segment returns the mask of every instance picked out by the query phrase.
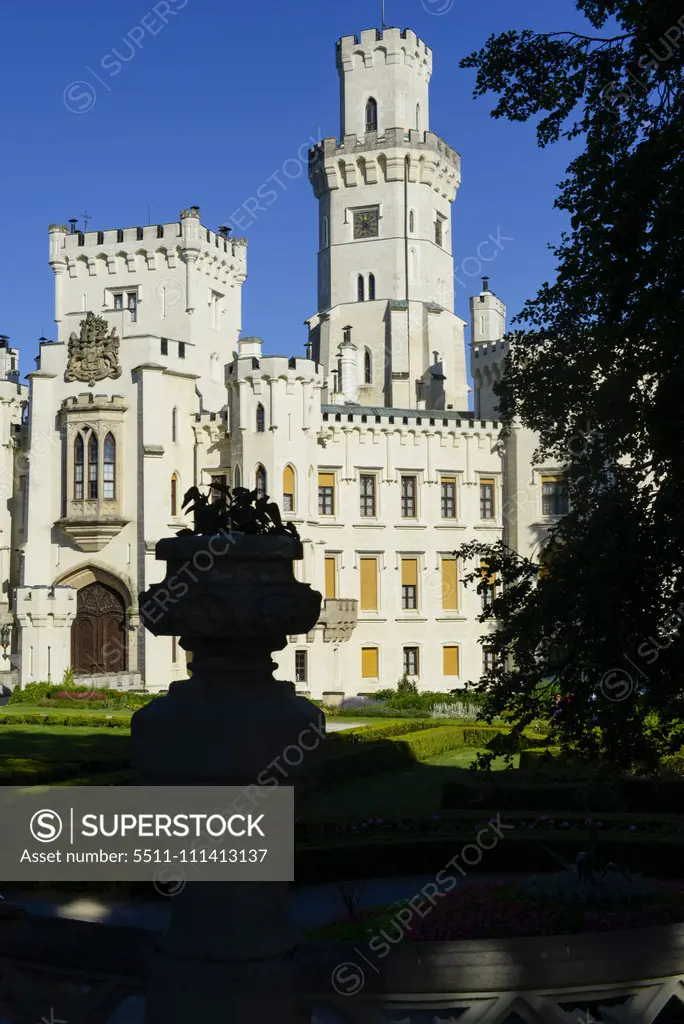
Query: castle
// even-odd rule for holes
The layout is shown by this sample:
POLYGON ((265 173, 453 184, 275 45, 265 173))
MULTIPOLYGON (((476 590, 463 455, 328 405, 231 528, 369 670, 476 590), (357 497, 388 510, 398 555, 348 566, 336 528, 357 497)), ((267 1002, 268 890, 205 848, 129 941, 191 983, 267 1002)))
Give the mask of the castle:
POLYGON ((0 599, 1 678, 13 685, 61 677, 68 668, 89 685, 162 689, 188 673, 177 638, 155 637, 143 628, 137 595, 164 573, 154 554, 157 541, 188 525, 180 504, 189 486, 252 486, 275 499, 302 536, 305 557, 295 571, 325 597, 320 621, 310 635, 290 637, 276 673, 312 695, 370 693, 394 684, 405 673, 423 689, 448 690, 478 678, 491 655, 479 642, 482 596, 462 585, 463 568, 452 554, 466 539, 504 540, 523 554, 538 554, 548 527, 568 504, 562 468, 531 466, 534 436, 518 427, 502 442, 493 385, 501 376, 506 353, 504 305, 487 286, 471 298, 470 353, 474 408, 469 408, 464 321, 455 314, 451 208, 460 185, 461 157, 430 130, 429 97, 433 52, 412 31, 387 28, 344 37, 336 44, 342 115, 340 138, 324 138, 309 153, 309 176, 319 208, 318 309, 310 318, 307 358, 263 354, 261 339, 241 337, 241 289, 247 275, 247 240, 203 226, 198 207, 182 210, 179 222, 85 233, 56 224, 49 227, 50 264, 54 272, 57 341, 43 342, 27 388, 19 382, 16 350, 0 339, 0 466, 4 499, 0 505, 2 592, 0 599))

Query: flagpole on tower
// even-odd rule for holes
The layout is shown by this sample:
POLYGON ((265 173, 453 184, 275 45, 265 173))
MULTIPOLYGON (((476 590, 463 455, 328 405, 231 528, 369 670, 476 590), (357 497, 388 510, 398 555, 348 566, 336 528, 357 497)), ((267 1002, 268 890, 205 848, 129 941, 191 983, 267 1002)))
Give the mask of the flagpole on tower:
POLYGON ((386 27, 385 18, 385 0, 382 0, 382 28, 383 32, 386 27))

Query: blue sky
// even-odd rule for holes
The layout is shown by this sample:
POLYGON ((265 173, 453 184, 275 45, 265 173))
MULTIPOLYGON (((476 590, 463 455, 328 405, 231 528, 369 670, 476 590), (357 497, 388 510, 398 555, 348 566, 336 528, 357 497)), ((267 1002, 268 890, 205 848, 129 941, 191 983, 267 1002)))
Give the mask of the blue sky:
MULTIPOLYGON (((317 204, 298 156, 311 138, 339 134, 339 110, 335 39, 380 24, 380 0, 220 3, 216 0, 118 0, 115 5, 82 0, 34 0, 5 10, 3 154, 5 229, 1 236, 0 327, 21 350, 22 373, 33 369, 39 335, 55 338, 52 273, 47 262, 49 224, 90 213, 89 230, 146 224, 177 220, 180 208, 198 204, 207 227, 231 222, 245 200, 276 171, 284 183, 274 204, 254 218, 242 214, 248 249, 249 277, 243 289, 243 333, 262 336, 266 351, 300 356, 306 339, 304 319, 316 311, 317 204)), ((539 151, 532 126, 490 119, 491 98, 472 100, 473 72, 458 69, 459 58, 485 43, 489 33, 515 27, 551 31, 584 25, 570 0, 488 0, 487 5, 459 0, 387 0, 387 24, 412 28, 433 48, 434 72, 431 88, 431 127, 461 154, 463 181, 453 209, 457 312, 467 319, 468 295, 479 290, 480 272, 489 272, 493 288, 514 314, 554 270, 548 243, 557 240, 566 221, 552 204, 572 151, 566 144, 539 151), (479 244, 491 234, 506 237, 496 259, 479 272, 474 258, 479 244)))

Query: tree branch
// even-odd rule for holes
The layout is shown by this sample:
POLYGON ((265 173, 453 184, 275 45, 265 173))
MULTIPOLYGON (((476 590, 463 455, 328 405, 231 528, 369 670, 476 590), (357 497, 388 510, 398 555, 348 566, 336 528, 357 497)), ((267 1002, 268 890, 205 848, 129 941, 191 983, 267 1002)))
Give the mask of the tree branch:
POLYGON ((601 37, 591 37, 576 33, 569 30, 559 31, 561 32, 546 33, 547 38, 564 35, 574 39, 604 44, 610 44, 626 40, 632 38, 631 34, 626 34, 606 39, 601 37))

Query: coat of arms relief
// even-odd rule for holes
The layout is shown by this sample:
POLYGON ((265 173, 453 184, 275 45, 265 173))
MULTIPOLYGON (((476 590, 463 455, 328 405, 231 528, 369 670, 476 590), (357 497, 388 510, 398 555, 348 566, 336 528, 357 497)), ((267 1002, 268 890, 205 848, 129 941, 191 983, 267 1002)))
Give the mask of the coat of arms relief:
POLYGON ((122 371, 119 362, 119 352, 120 340, 116 335, 114 327, 108 335, 108 324, 103 318, 95 316, 92 312, 87 312, 86 319, 80 322, 80 334, 72 333, 68 345, 68 364, 65 373, 65 381, 82 381, 93 387, 95 383, 108 377, 115 379, 121 376, 122 371))

